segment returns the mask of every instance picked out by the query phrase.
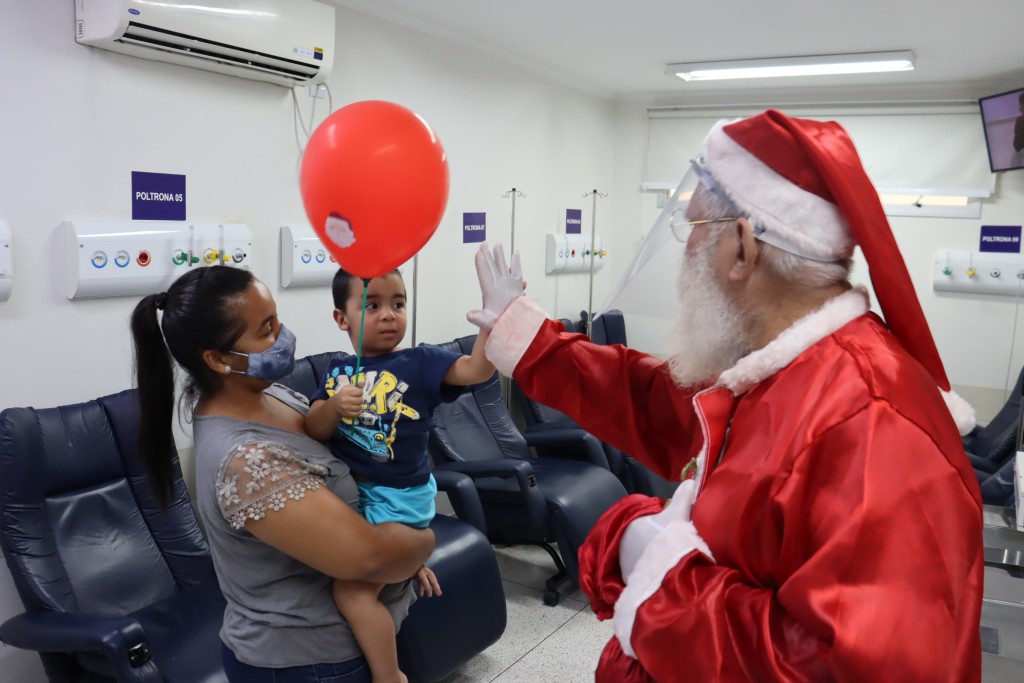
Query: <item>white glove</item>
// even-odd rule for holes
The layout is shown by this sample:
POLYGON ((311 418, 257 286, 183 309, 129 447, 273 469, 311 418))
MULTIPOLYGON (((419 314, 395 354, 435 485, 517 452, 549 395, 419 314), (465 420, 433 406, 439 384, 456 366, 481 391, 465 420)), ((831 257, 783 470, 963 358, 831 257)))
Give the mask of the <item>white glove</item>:
POLYGON ((513 254, 511 268, 506 264, 502 244, 497 244, 491 253, 484 242, 476 254, 475 263, 482 294, 483 310, 472 310, 467 313, 467 319, 483 331, 490 331, 498 317, 513 300, 524 295, 524 284, 518 250, 513 254))
POLYGON ((629 524, 621 537, 619 553, 620 565, 623 578, 627 582, 642 554, 657 536, 673 521, 678 520, 688 522, 696 489, 696 481, 691 479, 682 482, 661 512, 653 515, 638 517, 629 524))

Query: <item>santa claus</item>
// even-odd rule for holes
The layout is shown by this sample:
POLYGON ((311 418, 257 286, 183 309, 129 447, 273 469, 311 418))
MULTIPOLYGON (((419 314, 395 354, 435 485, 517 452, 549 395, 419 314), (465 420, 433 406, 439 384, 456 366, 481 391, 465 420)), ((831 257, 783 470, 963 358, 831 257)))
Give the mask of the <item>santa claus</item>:
POLYGON ((606 511, 580 552, 580 582, 599 618, 613 620, 614 634, 601 656, 595 679, 602 682, 735 681, 980 681, 981 669, 979 626, 984 571, 979 489, 958 437, 975 421, 969 407, 953 393, 881 206, 847 133, 836 123, 796 119, 772 110, 712 129, 703 155, 692 163, 701 183, 672 228, 686 246, 678 285, 682 306, 675 332, 676 351, 668 362, 619 346, 596 346, 551 320, 537 304, 524 297, 519 265, 507 268, 499 248, 476 255, 485 305, 469 319, 490 332, 487 356, 529 396, 572 416, 587 430, 681 484, 669 502, 633 494, 606 511), (854 245, 861 246, 885 321, 870 311, 867 292, 847 281, 854 245))

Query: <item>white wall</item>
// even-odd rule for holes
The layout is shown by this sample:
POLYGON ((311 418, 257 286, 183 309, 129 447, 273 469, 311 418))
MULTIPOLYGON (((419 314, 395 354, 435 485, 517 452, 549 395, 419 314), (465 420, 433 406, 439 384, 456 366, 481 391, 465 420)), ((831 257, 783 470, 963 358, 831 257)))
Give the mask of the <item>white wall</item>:
MULTIPOLYGON (((189 220, 246 222, 254 233, 254 272, 274 290, 282 319, 297 333, 299 355, 345 347, 347 342, 332 324, 329 289, 279 290, 278 226, 305 220, 298 189, 291 97, 285 88, 78 46, 73 39, 73 2, 0 0, 0 190, 0 217, 9 221, 13 235, 15 285, 10 301, 0 306, 0 408, 31 405, 45 407, 87 400, 131 386, 131 350, 127 321, 136 298, 70 302, 63 296, 62 246, 54 232, 61 220, 130 219, 130 174, 132 170, 186 174, 189 220)), ((511 203, 499 195, 515 185, 528 195, 517 200, 517 246, 521 249, 530 293, 557 316, 574 316, 587 305, 587 275, 544 276, 545 232, 564 230, 565 208, 582 208, 584 225, 590 227, 590 204, 579 195, 593 188, 607 192, 612 183, 615 127, 611 103, 468 50, 350 10, 338 9, 338 54, 330 84, 336 107, 358 100, 389 99, 415 110, 435 128, 450 159, 451 193, 444 221, 420 255, 418 341, 441 341, 476 331, 464 318, 465 311, 480 305, 471 256, 477 246, 461 244, 463 211, 486 211, 489 238, 509 242, 511 203)), ((0 681, 44 681, 35 655, 0 646, 0 681)), ((21 610, 5 568, 0 571, 0 622, 21 610)), ((599 208, 598 232, 607 236, 612 230, 612 196, 599 208)), ((595 303, 604 298, 614 267, 596 274, 595 303)), ((189 437, 178 438, 188 470, 189 437)), ((307 114, 312 100, 300 90, 300 103, 307 114)))
MULTIPOLYGON (((330 321, 330 297, 326 289, 278 291, 277 226, 305 220, 298 191, 291 99, 285 88, 83 47, 73 42, 73 3, 28 3, 0 0, 0 75, 9 94, 1 111, 0 216, 9 222, 13 235, 15 286, 11 300, 0 307, 6 380, 0 387, 0 408, 16 405, 47 406, 88 399, 130 385, 130 342, 125 324, 135 298, 69 302, 65 298, 55 228, 63 219, 130 219, 130 171, 139 170, 186 174, 189 220, 244 222, 254 231, 255 273, 276 291, 283 318, 298 334, 300 355, 335 348, 344 342, 330 321), (61 375, 57 389, 46 378, 54 369, 61 375), (69 354, 79 362, 64 368, 69 354), (31 54, 32 69, 20 68, 31 54)), ((435 128, 450 157, 451 189, 446 217, 421 255, 419 341, 437 341, 473 331, 463 313, 479 304, 471 258, 476 246, 461 244, 461 213, 486 210, 490 238, 509 242, 511 203, 499 195, 514 185, 528 194, 517 201, 517 237, 531 294, 559 315, 580 311, 587 296, 587 275, 544 276, 543 233, 564 228, 564 208, 583 208, 585 226, 590 225, 590 204, 580 193, 612 184, 614 124, 611 104, 441 41, 352 11, 338 8, 338 57, 330 83, 336 107, 361 99, 390 99, 416 110, 435 128)), ((611 204, 599 205, 598 232, 611 230, 611 204)), ((595 299, 607 292, 608 268, 596 275, 595 299)), ((312 100, 302 91, 299 102, 307 113, 312 100)))

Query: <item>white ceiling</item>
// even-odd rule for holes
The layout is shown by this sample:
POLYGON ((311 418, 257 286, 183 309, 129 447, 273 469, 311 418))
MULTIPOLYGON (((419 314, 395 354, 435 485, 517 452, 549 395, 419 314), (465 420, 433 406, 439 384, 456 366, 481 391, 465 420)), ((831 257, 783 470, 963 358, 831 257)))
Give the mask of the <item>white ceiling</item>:
POLYGON ((700 104, 964 100, 1024 86, 1024 0, 717 0, 531 0, 332 0, 335 4, 349 7, 479 50, 587 91, 618 100, 700 104), (664 74, 666 63, 908 49, 916 53, 916 71, 889 74, 788 78, 700 83, 688 83, 664 74))

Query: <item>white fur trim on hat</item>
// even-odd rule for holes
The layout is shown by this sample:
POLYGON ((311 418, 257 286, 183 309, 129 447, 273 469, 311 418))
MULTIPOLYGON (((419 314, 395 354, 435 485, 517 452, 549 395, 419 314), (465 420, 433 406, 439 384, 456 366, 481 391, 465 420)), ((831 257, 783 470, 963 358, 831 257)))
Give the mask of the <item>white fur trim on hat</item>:
POLYGON ((735 204, 766 232, 758 238, 782 249, 811 259, 829 262, 851 257, 855 245, 846 221, 837 205, 801 188, 779 174, 732 139, 724 129, 728 122, 723 121, 714 126, 705 140, 705 168, 735 204))

